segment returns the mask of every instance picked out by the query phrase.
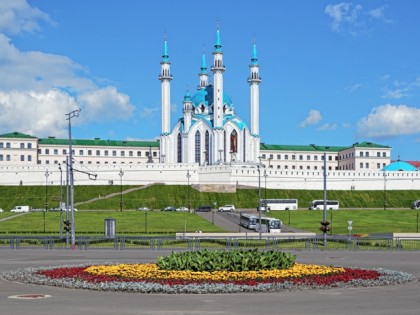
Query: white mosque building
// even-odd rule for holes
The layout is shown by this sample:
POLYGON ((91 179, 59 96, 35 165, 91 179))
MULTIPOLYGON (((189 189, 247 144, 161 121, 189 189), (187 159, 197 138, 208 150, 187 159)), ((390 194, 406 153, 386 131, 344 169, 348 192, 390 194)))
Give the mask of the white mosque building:
POLYGON ((216 40, 213 52, 213 60, 211 70, 213 74, 213 83, 210 83, 205 55, 203 53, 197 91, 191 96, 187 90, 183 103, 183 116, 171 131, 170 114, 170 83, 172 79, 167 44, 165 39, 160 72, 162 108, 162 132, 160 138, 160 151, 163 163, 197 163, 201 165, 210 165, 228 163, 259 163, 260 149, 259 124, 259 86, 261 82, 256 46, 254 42, 248 81, 250 88, 250 127, 236 114, 234 106, 230 98, 224 91, 224 82, 223 77, 225 70, 220 33, 217 29, 216 40))

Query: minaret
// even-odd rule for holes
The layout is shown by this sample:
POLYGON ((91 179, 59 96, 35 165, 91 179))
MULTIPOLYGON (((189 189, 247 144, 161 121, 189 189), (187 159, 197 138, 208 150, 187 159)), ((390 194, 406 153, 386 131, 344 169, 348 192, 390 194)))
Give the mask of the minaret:
POLYGON ((161 64, 161 72, 159 76, 159 80, 161 81, 161 93, 162 119, 160 148, 160 152, 162 157, 166 157, 167 158, 162 160, 172 163, 174 158, 169 153, 169 145, 170 124, 170 81, 172 80, 172 76, 170 73, 170 65, 167 45, 166 34, 165 35, 164 46, 161 64))
POLYGON ((258 160, 260 146, 259 129, 259 86, 261 82, 261 79, 259 75, 259 67, 257 55, 255 40, 254 41, 251 61, 250 68, 250 76, 248 79, 250 86, 250 129, 252 139, 251 156, 251 161, 257 162, 258 160))
POLYGON ((217 29, 216 40, 213 53, 213 64, 212 68, 214 85, 213 100, 213 127, 215 131, 214 134, 214 140, 213 161, 218 161, 219 163, 223 163, 226 152, 223 152, 224 148, 223 125, 223 74, 225 70, 223 63, 223 55, 221 42, 219 29, 217 29))
POLYGON ((205 55, 203 50, 203 54, 202 56, 200 72, 199 76, 200 80, 198 88, 199 89, 207 87, 208 83, 208 75, 207 71, 206 60, 205 55))
POLYGON ((184 123, 184 133, 188 133, 189 130, 191 126, 192 112, 192 102, 191 97, 188 91, 187 91, 184 97, 183 105, 184 123))

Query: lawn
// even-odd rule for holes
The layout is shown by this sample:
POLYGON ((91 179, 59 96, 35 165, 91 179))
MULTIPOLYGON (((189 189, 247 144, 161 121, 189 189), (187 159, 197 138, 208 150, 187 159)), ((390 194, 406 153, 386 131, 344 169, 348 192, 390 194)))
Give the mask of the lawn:
MULTIPOLYGON (((198 230, 212 232, 223 232, 223 230, 207 221, 196 214, 180 212, 169 212, 151 211, 147 212, 135 211, 79 211, 75 213, 75 225, 76 233, 81 234, 104 234, 105 219, 112 218, 116 220, 116 233, 129 235, 150 234, 174 234, 177 232, 193 232, 198 230)), ((30 212, 5 221, 0 221, 0 233, 17 234, 45 234, 59 234, 60 212, 30 212)), ((7 217, 2 214, 0 218, 7 217)), ((63 213, 63 219, 65 219, 65 213, 63 213)))
MULTIPOLYGON (((330 221, 333 234, 348 234, 348 221, 352 221, 352 234, 358 234, 387 233, 409 233, 418 232, 419 226, 419 211, 415 210, 327 210, 327 220, 330 221)), ((284 224, 289 224, 289 214, 290 216, 290 225, 296 228, 312 232, 321 233, 319 229, 321 220, 323 219, 323 210, 294 210, 292 211, 270 211, 269 216, 275 217, 281 219, 284 224)))

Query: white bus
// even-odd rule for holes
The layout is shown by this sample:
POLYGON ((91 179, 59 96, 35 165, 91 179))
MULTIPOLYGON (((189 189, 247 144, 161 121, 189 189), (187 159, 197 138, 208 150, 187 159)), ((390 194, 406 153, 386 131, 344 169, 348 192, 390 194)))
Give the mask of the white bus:
POLYGON ((240 225, 248 229, 254 229, 256 228, 256 224, 257 216, 251 214, 245 213, 241 213, 240 216, 240 225))
POLYGON ((281 229, 282 223, 283 222, 278 219, 269 217, 261 217, 261 225, 259 222, 259 218, 257 218, 256 225, 256 231, 259 232, 261 228, 261 232, 266 233, 281 233, 281 229))
MULTIPOLYGON (((314 200, 312 201, 311 201, 309 206, 309 210, 323 210, 324 208, 324 200, 314 200)), ((329 210, 335 210, 339 209, 339 201, 335 200, 327 200, 326 203, 326 209, 329 210)))
POLYGON ((298 200, 296 199, 262 199, 261 202, 262 206, 261 207, 262 210, 297 210, 298 208, 298 200))

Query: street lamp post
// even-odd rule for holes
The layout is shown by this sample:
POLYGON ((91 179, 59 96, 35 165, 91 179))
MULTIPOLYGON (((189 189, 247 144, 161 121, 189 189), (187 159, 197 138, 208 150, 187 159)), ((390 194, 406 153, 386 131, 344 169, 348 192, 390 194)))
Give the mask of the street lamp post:
MULTIPOLYGON (((327 194, 326 190, 327 180, 327 174, 326 161, 327 155, 325 151, 324 153, 324 167, 323 178, 324 176, 323 182, 324 190, 323 195, 324 199, 323 218, 323 222, 326 222, 327 220, 327 211, 326 213, 327 205, 327 194)), ((324 228, 323 233, 323 245, 326 246, 327 244, 327 225, 323 225, 324 228)))
POLYGON ((387 204, 386 189, 386 174, 385 169, 383 173, 384 181, 384 198, 383 205, 385 211, 387 208, 387 204))
POLYGON ((214 209, 212 211, 212 223, 214 226, 214 212, 216 211, 217 207, 217 201, 215 201, 214 204, 214 209))
POLYGON ((261 236, 262 231, 261 220, 261 191, 260 174, 260 165, 257 166, 258 174, 258 203, 259 221, 259 239, 262 239, 262 234, 261 236))
POLYGON ((79 109, 78 109, 66 114, 68 122, 69 122, 68 126, 69 132, 69 162, 69 178, 70 186, 69 195, 70 201, 71 221, 71 246, 72 250, 75 250, 75 229, 74 206, 74 185, 73 166, 72 147, 71 124, 71 119, 79 116, 81 110, 79 109))
POLYGON ((123 205, 122 188, 122 178, 124 174, 124 173, 120 167, 119 177, 120 175, 120 212, 122 212, 123 205))
POLYGON ((264 170, 264 176, 263 174, 265 181, 265 187, 264 192, 265 196, 264 194, 265 203, 267 203, 267 179, 268 175, 265 169, 264 170))
POLYGON ((187 170, 187 176, 186 174, 187 180, 187 188, 188 204, 188 208, 189 212, 191 210, 190 197, 190 181, 191 173, 190 175, 189 170, 187 170))
POLYGON ((46 231, 46 221, 45 214, 48 210, 48 177, 50 174, 47 169, 45 174, 46 180, 46 186, 45 192, 46 190, 45 199, 45 208, 43 212, 43 225, 44 234, 46 231))
POLYGON ((62 224, 63 222, 62 209, 63 211, 62 206, 62 171, 61 164, 58 164, 60 173, 60 207, 59 205, 60 213, 60 220, 59 229, 60 239, 62 236, 62 224))

